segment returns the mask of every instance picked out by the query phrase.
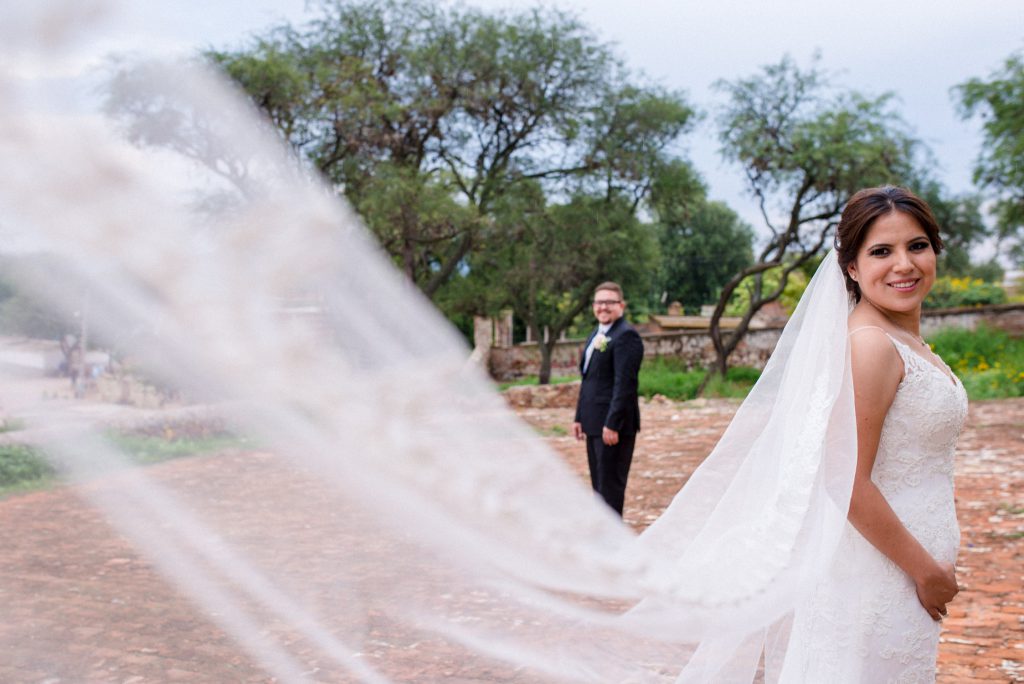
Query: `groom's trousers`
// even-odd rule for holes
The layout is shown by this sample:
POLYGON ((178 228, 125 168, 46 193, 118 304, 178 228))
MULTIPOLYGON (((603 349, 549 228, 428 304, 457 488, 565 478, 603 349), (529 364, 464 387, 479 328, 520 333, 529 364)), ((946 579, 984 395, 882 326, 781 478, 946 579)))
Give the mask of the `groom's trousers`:
POLYGON ((598 492, 605 502, 621 516, 623 512, 624 496, 636 438, 636 434, 620 434, 618 444, 609 446, 603 443, 601 436, 586 435, 587 451, 590 474, 593 489, 598 492))

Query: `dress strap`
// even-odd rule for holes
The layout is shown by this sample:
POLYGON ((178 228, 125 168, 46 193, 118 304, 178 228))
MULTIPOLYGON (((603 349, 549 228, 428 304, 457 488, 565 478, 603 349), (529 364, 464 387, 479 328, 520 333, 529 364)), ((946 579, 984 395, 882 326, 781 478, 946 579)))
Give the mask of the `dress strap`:
POLYGON ((847 336, 852 336, 853 334, 862 330, 871 329, 876 329, 881 331, 888 337, 892 340, 892 336, 883 328, 879 326, 867 325, 865 326, 861 326, 849 331, 847 336))

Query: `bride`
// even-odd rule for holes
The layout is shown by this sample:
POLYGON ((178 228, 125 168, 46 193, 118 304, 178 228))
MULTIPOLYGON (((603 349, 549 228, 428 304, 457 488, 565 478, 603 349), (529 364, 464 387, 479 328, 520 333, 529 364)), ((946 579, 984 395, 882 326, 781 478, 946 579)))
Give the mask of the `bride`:
POLYGON ((856 417, 857 463, 849 510, 850 527, 845 530, 832 567, 797 608, 782 680, 814 682, 934 682, 940 623, 958 589, 954 569, 959 539, 953 492, 954 449, 968 406, 963 386, 920 335, 921 306, 935 279, 936 257, 942 246, 937 224, 927 204, 906 189, 888 186, 862 190, 850 198, 837 231, 837 262, 856 305, 848 318, 856 417))

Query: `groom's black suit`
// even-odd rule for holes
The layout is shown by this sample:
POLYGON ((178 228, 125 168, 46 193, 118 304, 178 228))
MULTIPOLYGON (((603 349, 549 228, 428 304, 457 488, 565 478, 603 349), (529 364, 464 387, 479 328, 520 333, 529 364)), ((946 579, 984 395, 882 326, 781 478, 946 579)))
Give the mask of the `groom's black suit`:
POLYGON ((622 515, 625 488, 632 457, 636 434, 641 429, 638 396, 638 373, 643 357, 643 344, 638 332, 621 317, 612 324, 606 335, 608 341, 604 351, 595 348, 584 371, 586 351, 598 330, 594 330, 588 339, 580 360, 582 378, 575 419, 580 424, 586 436, 588 459, 593 487, 612 508, 622 515), (604 426, 619 433, 619 442, 614 445, 607 445, 601 440, 604 426))

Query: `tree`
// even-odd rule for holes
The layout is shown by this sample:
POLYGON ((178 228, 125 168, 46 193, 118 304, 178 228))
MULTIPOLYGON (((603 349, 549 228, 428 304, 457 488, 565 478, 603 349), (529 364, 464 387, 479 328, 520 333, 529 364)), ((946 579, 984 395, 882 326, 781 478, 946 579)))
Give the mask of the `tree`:
POLYGON ((987 281, 1000 281, 1004 273, 996 260, 978 264, 971 260, 971 249, 992 234, 992 230, 985 224, 981 212, 982 198, 975 194, 950 195, 939 183, 933 180, 922 179, 914 182, 914 189, 930 206, 941 229, 944 249, 939 262, 941 275, 980 277, 987 281))
POLYGON ((701 305, 717 300, 720 289, 734 273, 749 265, 752 260, 753 231, 737 214, 724 204, 707 200, 703 184, 688 164, 677 163, 671 165, 656 177, 652 187, 650 205, 657 218, 661 258, 658 287, 664 301, 681 301, 688 313, 699 313, 701 305))
POLYGON ((715 85, 729 97, 718 119, 723 158, 743 167, 749 191, 758 202, 768 234, 752 265, 738 271, 723 287, 711 321, 711 334, 716 350, 716 360, 704 383, 716 372, 724 376, 730 355, 748 331, 751 319, 763 306, 781 296, 791 275, 824 247, 850 194, 863 187, 904 182, 913 172, 913 158, 918 144, 905 130, 905 123, 891 107, 891 95, 869 98, 855 92, 832 91, 816 66, 802 71, 787 57, 752 77, 715 85), (749 304, 737 327, 724 338, 719 323, 736 288, 751 279, 749 304), (763 276, 765 270, 780 267, 778 282, 770 286, 763 276))
POLYGON ((954 91, 959 98, 960 114, 965 120, 979 115, 983 122, 983 148, 976 163, 974 174, 975 183, 991 194, 995 201, 994 209, 999 240, 1011 243, 1011 252, 1020 264, 1024 264, 1024 52, 1010 56, 999 70, 992 73, 988 80, 974 78, 956 87, 954 91))
MULTIPOLYGON (((511 308, 528 325, 541 348, 540 383, 549 382, 551 354, 559 337, 589 305, 594 286, 607 279, 619 280, 630 292, 647 293, 657 262, 655 232, 636 218, 657 178, 668 168, 691 168, 668 153, 670 146, 688 127, 693 114, 678 95, 624 84, 607 89, 601 102, 581 120, 584 146, 591 151, 586 172, 578 172, 572 184, 553 187, 541 176, 527 177, 495 199, 489 239, 483 241, 481 258, 466 261, 475 282, 487 282, 492 296, 511 308)), ((482 289, 479 285, 466 289, 478 296, 482 289)))
POLYGON ((520 187, 516 193, 504 195, 496 208, 496 227, 507 239, 488 242, 488 248, 472 260, 469 278, 478 284, 472 290, 479 295, 485 292, 492 309, 508 306, 526 323, 541 351, 540 384, 549 383, 553 348, 562 334, 589 305, 595 286, 612 276, 622 284, 627 293, 645 291, 652 272, 650 266, 657 262, 657 243, 652 227, 641 223, 636 217, 632 197, 621 193, 605 196, 578 194, 565 203, 548 204, 538 185, 520 187))
POLYGON ((609 193, 631 192, 636 203, 645 195, 652 149, 661 149, 686 127, 693 114, 679 95, 637 86, 612 53, 573 16, 553 9, 497 14, 417 0, 361 0, 356 2, 322 1, 322 16, 305 28, 280 27, 239 51, 210 51, 209 57, 243 88, 285 139, 346 195, 401 268, 431 297, 460 269, 496 224, 490 219, 495 202, 521 184, 537 182, 548 194, 570 197, 585 185, 609 193))

